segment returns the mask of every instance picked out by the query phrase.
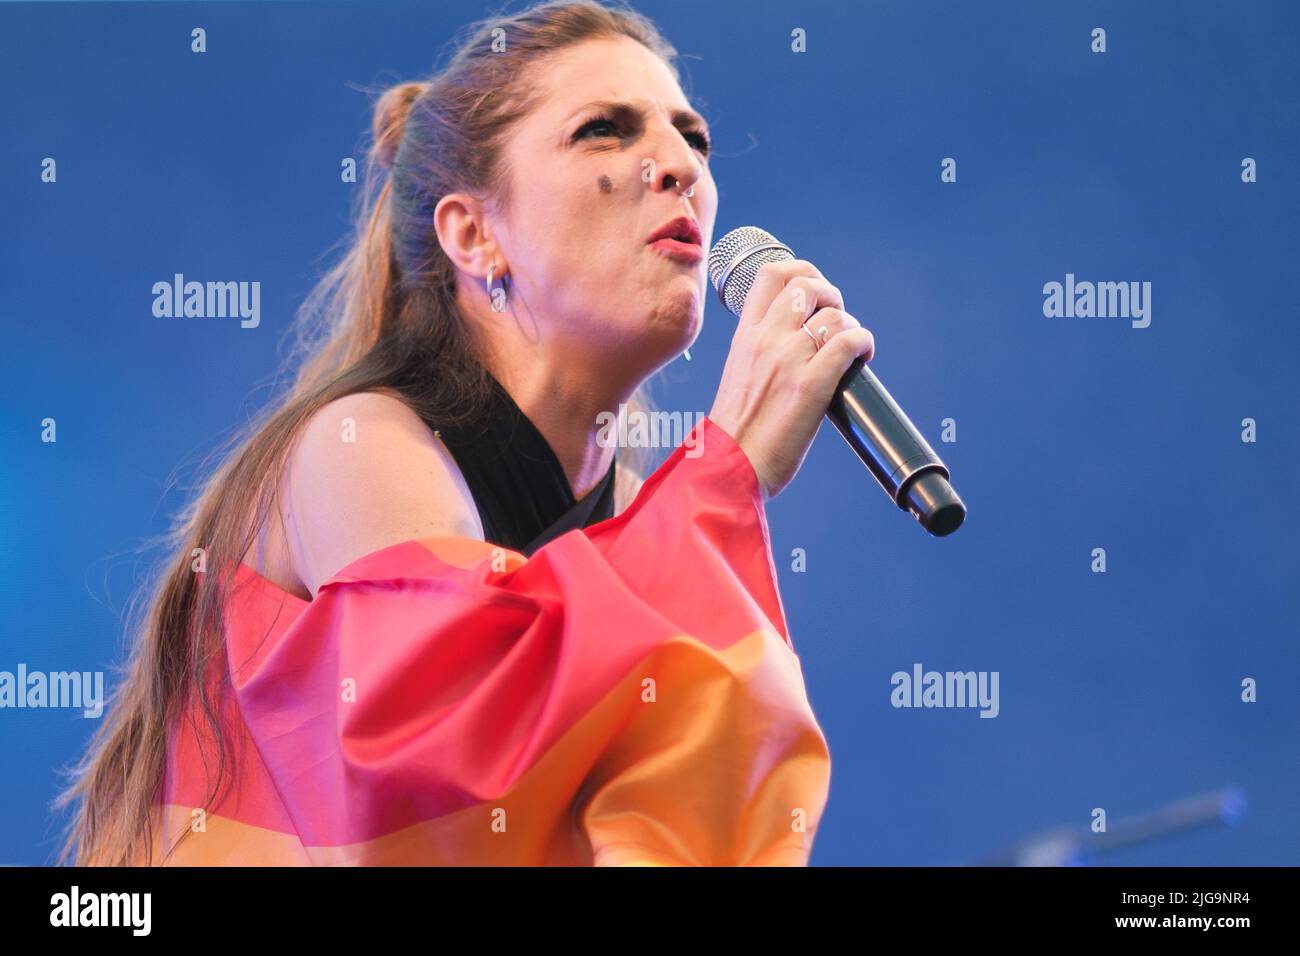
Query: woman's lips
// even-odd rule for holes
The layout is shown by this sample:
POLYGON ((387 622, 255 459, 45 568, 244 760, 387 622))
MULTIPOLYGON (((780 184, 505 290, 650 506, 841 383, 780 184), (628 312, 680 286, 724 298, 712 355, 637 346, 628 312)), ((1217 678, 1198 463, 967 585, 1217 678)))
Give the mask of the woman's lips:
POLYGON ((701 246, 669 238, 663 238, 648 244, 659 253, 676 261, 692 265, 698 264, 703 258, 704 253, 701 246))

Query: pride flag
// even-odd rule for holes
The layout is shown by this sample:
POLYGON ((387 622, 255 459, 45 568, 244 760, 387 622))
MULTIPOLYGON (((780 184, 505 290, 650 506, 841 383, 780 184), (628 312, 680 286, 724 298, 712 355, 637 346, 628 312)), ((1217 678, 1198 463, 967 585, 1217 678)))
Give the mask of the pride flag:
POLYGON ((694 458, 680 446, 646 482, 624 514, 548 542, 531 557, 461 537, 411 540, 363 556, 333 576, 309 603, 283 591, 241 563, 226 602, 226 672, 216 686, 231 752, 225 792, 209 803, 212 749, 202 720, 180 720, 170 738, 167 773, 157 802, 155 863, 208 865, 805 865, 826 800, 830 761, 785 624, 756 475, 744 453, 724 430, 707 418, 697 428, 694 458))

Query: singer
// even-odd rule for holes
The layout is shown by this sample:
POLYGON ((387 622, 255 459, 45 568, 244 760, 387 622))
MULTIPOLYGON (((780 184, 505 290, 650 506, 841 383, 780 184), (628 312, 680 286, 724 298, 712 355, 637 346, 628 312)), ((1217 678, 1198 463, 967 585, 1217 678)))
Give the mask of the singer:
POLYGON ((765 264, 748 294, 710 413, 642 484, 626 450, 598 440, 602 421, 625 403, 638 408, 642 383, 696 340, 707 294, 705 259, 718 208, 707 127, 683 95, 674 49, 647 19, 627 7, 584 1, 547 3, 477 24, 448 65, 426 81, 397 84, 378 99, 355 244, 306 302, 292 388, 254 423, 181 518, 123 681, 63 801, 76 807, 64 857, 83 864, 805 865, 828 793, 829 753, 807 697, 778 592, 763 508, 797 473, 842 375, 875 346, 832 285, 804 259, 765 264))

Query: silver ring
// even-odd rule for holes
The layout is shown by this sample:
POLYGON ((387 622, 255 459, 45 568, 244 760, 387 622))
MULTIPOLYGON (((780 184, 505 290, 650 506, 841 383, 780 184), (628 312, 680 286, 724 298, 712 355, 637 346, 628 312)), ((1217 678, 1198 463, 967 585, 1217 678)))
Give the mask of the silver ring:
POLYGON ((820 349, 822 343, 814 333, 809 329, 806 322, 800 326, 802 330, 813 341, 816 348, 820 349))
POLYGON ((684 196, 686 198, 693 198, 695 191, 695 185, 693 184, 686 192, 682 193, 681 188, 680 180, 675 179, 675 182, 680 195, 684 196))
POLYGON ((828 332, 828 327, 823 325, 817 330, 817 336, 822 344, 826 343, 828 332))

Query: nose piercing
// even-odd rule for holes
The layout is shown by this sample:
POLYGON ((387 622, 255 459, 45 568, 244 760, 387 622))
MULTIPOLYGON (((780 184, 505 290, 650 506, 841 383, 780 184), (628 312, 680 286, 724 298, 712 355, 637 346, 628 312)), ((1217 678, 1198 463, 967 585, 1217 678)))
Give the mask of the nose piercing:
POLYGON ((693 184, 686 192, 682 193, 681 188, 680 180, 675 179, 676 186, 680 194, 686 198, 692 198, 695 192, 695 185, 693 184))

